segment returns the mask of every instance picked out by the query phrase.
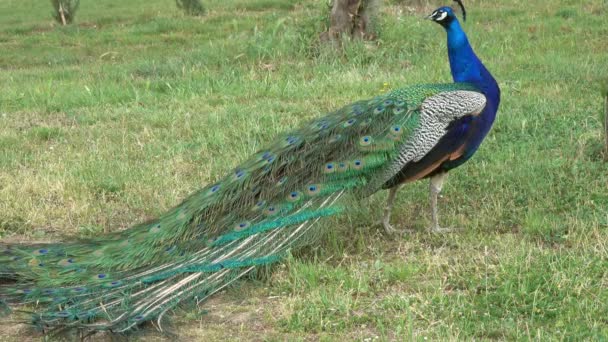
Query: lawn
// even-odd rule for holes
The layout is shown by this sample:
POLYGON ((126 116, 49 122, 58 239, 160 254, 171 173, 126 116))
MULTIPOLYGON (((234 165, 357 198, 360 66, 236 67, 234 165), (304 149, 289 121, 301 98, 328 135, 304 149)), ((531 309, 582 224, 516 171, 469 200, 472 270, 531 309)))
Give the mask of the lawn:
MULTIPOLYGON (((185 340, 321 340, 325 341, 456 340, 608 340, 608 157, 603 150, 601 90, 608 84, 608 3, 604 0, 538 0, 468 1, 465 29, 474 48, 501 85, 503 101, 493 129, 473 160, 450 174, 439 205, 443 224, 465 228, 462 232, 433 236, 423 232, 430 223, 427 182, 412 183, 400 191, 393 220, 419 232, 401 237, 386 237, 375 223, 380 217, 386 196, 383 192, 363 201, 347 215, 323 222, 321 243, 301 251, 260 279, 242 282, 212 298, 197 309, 177 310, 171 321, 172 331, 185 340)), ((0 235, 3 241, 53 241, 67 235, 88 237, 125 228, 165 212, 201 186, 213 182, 281 132, 345 104, 409 84, 451 81, 446 55, 445 36, 440 27, 421 18, 446 1, 386 0, 380 13, 378 41, 346 43, 339 51, 317 45, 316 39, 327 23, 327 2, 316 0, 204 0, 208 14, 200 19, 182 15, 171 0, 82 1, 74 26, 60 27, 52 21, 49 1, 3 0, 0 4, 0 235)), ((23 326, 14 326, 0 339, 21 340, 32 333, 23 326)), ((150 325, 134 336, 167 340, 150 325)))

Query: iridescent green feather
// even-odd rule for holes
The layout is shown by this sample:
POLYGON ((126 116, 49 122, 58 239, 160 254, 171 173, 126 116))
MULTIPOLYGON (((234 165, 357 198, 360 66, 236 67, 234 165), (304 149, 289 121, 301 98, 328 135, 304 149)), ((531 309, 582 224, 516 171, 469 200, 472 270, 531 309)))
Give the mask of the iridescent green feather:
POLYGON ((280 260, 288 250, 314 240, 315 236, 310 228, 318 219, 343 212, 339 197, 346 193, 355 193, 362 188, 371 193, 383 186, 373 182, 374 176, 396 157, 400 146, 408 140, 419 123, 420 105, 424 99, 440 92, 474 88, 464 84, 444 84, 440 85, 420 85, 395 91, 368 101, 360 101, 305 124, 299 129, 278 137, 268 148, 257 153, 216 183, 208 186, 193 194, 181 204, 157 219, 123 231, 88 240, 35 246, 20 245, 0 246, 0 278, 17 279, 0 287, 0 298, 11 304, 29 304, 33 306, 35 323, 44 326, 57 327, 66 326, 96 330, 125 331, 147 320, 161 318, 164 313, 181 301, 191 298, 204 299, 254 268, 280 260))

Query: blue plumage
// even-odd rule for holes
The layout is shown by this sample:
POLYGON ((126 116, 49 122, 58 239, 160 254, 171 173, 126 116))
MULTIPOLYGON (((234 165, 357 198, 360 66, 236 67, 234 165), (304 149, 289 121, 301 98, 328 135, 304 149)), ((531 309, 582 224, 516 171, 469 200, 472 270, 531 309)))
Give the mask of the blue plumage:
POLYGON ((472 156, 479 146, 489 131, 494 121, 500 101, 500 89, 495 79, 476 55, 470 45, 465 33, 462 29, 451 8, 446 8, 450 13, 447 17, 455 17, 445 27, 447 33, 448 53, 451 69, 452 76, 455 82, 470 83, 478 87, 486 97, 487 105, 480 115, 463 120, 455 129, 460 131, 457 139, 466 140, 466 145, 463 156, 443 166, 444 170, 448 170, 462 164, 472 156))

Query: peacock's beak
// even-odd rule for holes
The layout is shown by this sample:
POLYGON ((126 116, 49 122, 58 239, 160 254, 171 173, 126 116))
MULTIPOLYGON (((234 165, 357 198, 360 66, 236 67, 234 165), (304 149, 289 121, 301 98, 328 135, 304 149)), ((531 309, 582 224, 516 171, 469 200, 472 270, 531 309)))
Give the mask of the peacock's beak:
POLYGON ((432 21, 436 21, 437 19, 440 15, 438 11, 435 11, 433 12, 429 15, 425 17, 425 19, 432 20, 432 21))

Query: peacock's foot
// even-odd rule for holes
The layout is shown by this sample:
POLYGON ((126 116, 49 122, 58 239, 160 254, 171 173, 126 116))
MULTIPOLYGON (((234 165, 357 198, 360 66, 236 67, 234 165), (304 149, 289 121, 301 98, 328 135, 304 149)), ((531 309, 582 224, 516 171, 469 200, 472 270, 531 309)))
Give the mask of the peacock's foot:
POLYGON ((431 227, 427 230, 431 233, 438 234, 451 233, 461 231, 465 229, 461 228, 456 228, 452 227, 448 228, 438 227, 440 226, 434 226, 436 227, 431 227))
POLYGON ((394 228, 390 223, 391 222, 383 221, 381 222, 384 228, 384 230, 387 235, 403 235, 410 234, 414 233, 414 230, 405 228, 401 229, 394 228))

